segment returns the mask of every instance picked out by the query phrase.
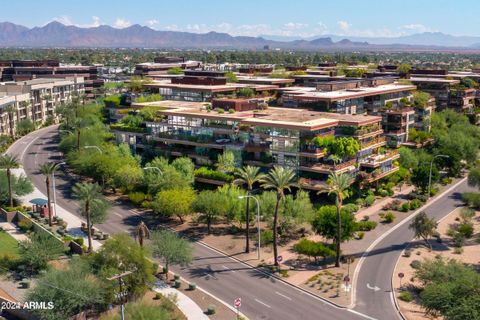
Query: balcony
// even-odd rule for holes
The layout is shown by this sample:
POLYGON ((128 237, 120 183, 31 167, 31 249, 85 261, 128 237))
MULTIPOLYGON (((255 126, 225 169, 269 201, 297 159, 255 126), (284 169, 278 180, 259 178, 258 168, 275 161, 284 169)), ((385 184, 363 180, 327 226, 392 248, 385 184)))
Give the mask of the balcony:
POLYGON ((387 161, 392 161, 400 158, 400 154, 399 154, 398 150, 392 150, 384 154, 375 155, 369 156, 359 161, 360 165, 364 167, 375 168, 380 167, 382 163, 386 162, 387 161))
POLYGON ((377 172, 373 172, 369 174, 368 175, 365 180, 369 183, 376 181, 385 177, 399 170, 399 167, 394 166, 386 170, 377 172))
POLYGON ((309 164, 301 165, 299 168, 300 170, 318 173, 328 174, 332 172, 341 173, 342 173, 353 170, 356 167, 354 166, 356 163, 356 159, 352 159, 352 160, 337 164, 329 164, 321 163, 309 164))
POLYGON ((313 158, 319 159, 325 156, 325 152, 324 149, 320 148, 305 148, 299 152, 298 155, 302 157, 313 158))
POLYGON ((368 148, 375 148, 383 146, 386 144, 386 140, 385 137, 379 137, 371 141, 363 143, 361 143, 361 150, 364 150, 368 148))
POLYGON ((317 180, 306 178, 300 178, 298 183, 301 188, 311 190, 316 190, 318 191, 323 189, 327 187, 326 181, 322 180, 317 180))

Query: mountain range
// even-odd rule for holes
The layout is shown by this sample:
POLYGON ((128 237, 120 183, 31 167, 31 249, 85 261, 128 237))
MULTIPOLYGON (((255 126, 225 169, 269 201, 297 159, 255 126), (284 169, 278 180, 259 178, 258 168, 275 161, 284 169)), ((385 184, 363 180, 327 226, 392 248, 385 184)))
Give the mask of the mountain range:
POLYGON ((175 31, 160 31, 136 24, 122 29, 114 28, 107 25, 102 25, 97 27, 85 28, 64 24, 54 21, 44 26, 29 28, 9 22, 0 22, 0 47, 69 47, 136 48, 168 48, 191 49, 195 48, 206 49, 256 49, 271 48, 306 50, 365 50, 415 48, 424 49, 429 48, 440 49, 449 47, 480 48, 480 37, 460 37, 437 33, 423 33, 395 38, 372 38, 346 37, 334 35, 314 37, 306 39, 290 38, 282 38, 271 36, 252 37, 246 36, 232 36, 226 33, 210 32, 201 34, 175 31))

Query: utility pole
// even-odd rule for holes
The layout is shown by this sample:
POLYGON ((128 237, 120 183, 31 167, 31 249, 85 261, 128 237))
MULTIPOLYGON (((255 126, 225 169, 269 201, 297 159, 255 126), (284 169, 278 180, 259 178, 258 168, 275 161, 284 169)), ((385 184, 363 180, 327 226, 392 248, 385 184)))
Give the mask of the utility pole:
POLYGON ((125 272, 118 274, 112 276, 112 277, 106 279, 110 281, 117 280, 119 281, 119 289, 120 291, 116 296, 117 299, 120 300, 121 312, 121 320, 125 320, 124 307, 125 301, 124 297, 125 297, 127 293, 126 290, 124 293, 123 288, 124 281, 123 283, 123 277, 125 277, 133 273, 135 271, 125 271, 125 272))

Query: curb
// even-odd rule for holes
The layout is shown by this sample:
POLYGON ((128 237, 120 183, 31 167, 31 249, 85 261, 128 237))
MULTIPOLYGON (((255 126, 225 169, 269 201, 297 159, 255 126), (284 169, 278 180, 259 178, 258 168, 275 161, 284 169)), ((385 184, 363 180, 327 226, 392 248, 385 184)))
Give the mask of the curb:
MULTIPOLYGON (((397 268, 399 261, 401 257, 404 253, 406 249, 410 248, 411 242, 416 238, 413 238, 410 242, 401 253, 401 254, 397 259, 394 269, 394 273, 392 274, 391 281, 391 286, 392 300, 396 309, 403 320, 408 320, 406 316, 403 314, 399 307, 397 298, 395 294, 395 289, 393 284, 393 280, 395 276, 395 269, 397 268)), ((439 223, 446 219, 449 216, 459 208, 456 208, 437 221, 439 223)))
POLYGON ((422 211, 427 207, 431 205, 437 201, 447 193, 449 192, 465 181, 468 177, 464 177, 441 193, 432 198, 423 206, 412 213, 406 218, 398 224, 393 227, 374 241, 365 251, 360 258, 359 262, 356 267, 353 274, 354 274, 352 284, 352 303, 347 307, 351 309, 355 308, 356 294, 356 284, 358 277, 359 271, 365 259, 373 248, 385 238, 397 229, 406 223, 415 215, 422 211))

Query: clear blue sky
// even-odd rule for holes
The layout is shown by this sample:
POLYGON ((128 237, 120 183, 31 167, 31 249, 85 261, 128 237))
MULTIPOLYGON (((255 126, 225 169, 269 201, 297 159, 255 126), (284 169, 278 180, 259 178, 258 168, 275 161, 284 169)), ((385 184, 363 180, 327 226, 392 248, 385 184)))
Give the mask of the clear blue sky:
POLYGON ((455 35, 480 35, 480 20, 478 16, 480 9, 480 1, 476 0, 306 0, 174 0, 131 0, 127 1, 121 0, 10 0, 3 2, 0 14, 0 21, 8 21, 30 27, 41 26, 53 20, 80 26, 95 26, 101 24, 123 27, 133 24, 146 25, 159 30, 177 30, 195 32, 219 31, 237 35, 261 35, 261 34, 305 37, 324 34, 334 34, 356 36, 395 36, 427 31, 438 31, 455 35))

